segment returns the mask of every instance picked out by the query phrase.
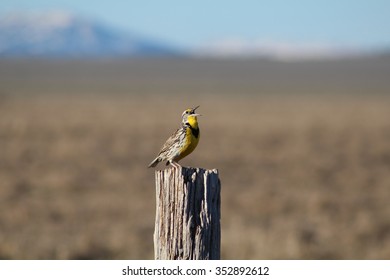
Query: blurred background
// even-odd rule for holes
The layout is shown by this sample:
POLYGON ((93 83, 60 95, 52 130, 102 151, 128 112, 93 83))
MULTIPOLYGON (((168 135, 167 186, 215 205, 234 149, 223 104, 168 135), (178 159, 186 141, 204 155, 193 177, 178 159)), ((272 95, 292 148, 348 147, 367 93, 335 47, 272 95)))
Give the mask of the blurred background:
POLYGON ((179 1, 17 1, 3 0, 0 4, 0 259, 153 259, 153 238, 155 211, 154 170, 146 168, 169 135, 179 127, 181 112, 199 104, 201 139, 196 151, 182 161, 182 165, 219 169, 222 186, 222 259, 390 259, 390 3, 386 1, 252 1, 198 1, 194 3, 179 1))

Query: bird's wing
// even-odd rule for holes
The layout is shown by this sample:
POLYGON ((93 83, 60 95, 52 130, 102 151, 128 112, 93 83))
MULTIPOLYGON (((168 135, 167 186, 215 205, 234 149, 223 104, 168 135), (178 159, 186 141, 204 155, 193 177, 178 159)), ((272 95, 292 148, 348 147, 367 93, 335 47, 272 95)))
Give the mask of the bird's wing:
POLYGON ((177 153, 180 149, 179 149, 181 144, 182 145, 184 141, 185 134, 185 130, 183 128, 179 128, 170 136, 164 144, 159 153, 159 156, 164 155, 165 157, 169 157, 173 154, 177 153))

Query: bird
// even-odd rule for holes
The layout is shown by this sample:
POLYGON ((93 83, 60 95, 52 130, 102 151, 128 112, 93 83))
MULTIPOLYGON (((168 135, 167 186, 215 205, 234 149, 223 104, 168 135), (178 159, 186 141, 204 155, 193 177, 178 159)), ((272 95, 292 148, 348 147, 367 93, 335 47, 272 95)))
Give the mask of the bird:
POLYGON ((159 152, 157 156, 148 166, 149 168, 157 166, 158 163, 162 161, 166 161, 166 166, 170 165, 175 168, 181 167, 178 162, 185 157, 194 151, 198 144, 200 137, 200 132, 197 117, 202 115, 194 112, 200 106, 196 106, 196 107, 185 110, 182 114, 182 118, 181 125, 166 141, 159 152))

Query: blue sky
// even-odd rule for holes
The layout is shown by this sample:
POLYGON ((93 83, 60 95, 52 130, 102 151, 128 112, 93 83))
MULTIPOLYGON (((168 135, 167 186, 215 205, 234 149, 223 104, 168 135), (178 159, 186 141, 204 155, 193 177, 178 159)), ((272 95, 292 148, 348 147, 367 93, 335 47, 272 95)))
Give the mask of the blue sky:
POLYGON ((200 0, 194 1, 172 0, 157 1, 147 0, 129 1, 63 0, 56 1, 40 0, 1 0, 0 5, 1 13, 18 11, 67 10, 94 19, 100 20, 113 26, 165 41, 175 45, 186 47, 195 47, 222 40, 268 41, 273 42, 326 44, 359 48, 390 48, 390 0, 321 0, 317 1, 309 0, 282 1, 278 0, 258 1, 253 0, 225 1, 216 0, 212 1, 200 0))

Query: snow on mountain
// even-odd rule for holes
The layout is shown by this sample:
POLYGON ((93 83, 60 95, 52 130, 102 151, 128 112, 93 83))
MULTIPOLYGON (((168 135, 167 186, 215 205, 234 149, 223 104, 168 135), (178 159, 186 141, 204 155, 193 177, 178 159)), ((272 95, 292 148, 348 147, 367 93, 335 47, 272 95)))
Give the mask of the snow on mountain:
POLYGON ((294 60, 317 59, 345 57, 352 57, 367 54, 370 52, 363 50, 359 50, 353 47, 339 46, 333 45, 329 43, 311 42, 289 42, 266 40, 246 40, 235 38, 228 39, 211 42, 197 49, 195 53, 197 56, 216 57, 265 57, 285 61, 294 60))
POLYGON ((0 56, 45 56, 66 57, 95 56, 107 56, 130 55, 134 56, 155 55, 174 55, 176 50, 154 41, 117 30, 113 28, 66 12, 58 11, 59 12, 35 13, 17 13, 9 14, 0 18, 0 56))

